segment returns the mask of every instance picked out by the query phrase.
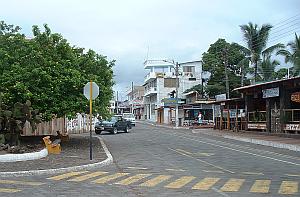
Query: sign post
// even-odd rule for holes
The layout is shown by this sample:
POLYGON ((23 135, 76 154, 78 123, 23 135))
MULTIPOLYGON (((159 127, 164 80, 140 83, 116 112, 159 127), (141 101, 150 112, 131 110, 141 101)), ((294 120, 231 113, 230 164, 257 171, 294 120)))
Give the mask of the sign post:
POLYGON ((92 160, 92 100, 96 98, 99 94, 99 87, 96 83, 91 81, 87 83, 84 87, 84 91, 83 92, 85 97, 90 100, 90 137, 89 142, 90 156, 90 160, 92 160))

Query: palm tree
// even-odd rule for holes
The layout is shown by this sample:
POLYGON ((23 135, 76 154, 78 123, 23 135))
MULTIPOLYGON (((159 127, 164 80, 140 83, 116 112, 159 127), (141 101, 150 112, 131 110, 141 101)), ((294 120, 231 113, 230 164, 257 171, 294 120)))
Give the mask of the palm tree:
POLYGON ((269 34, 272 28, 272 26, 268 24, 264 24, 259 28, 257 24, 254 24, 250 22, 246 25, 241 25, 240 27, 247 45, 247 54, 249 55, 250 59, 251 62, 254 67, 254 77, 255 83, 257 80, 257 75, 258 63, 262 60, 261 56, 267 57, 268 56, 273 53, 275 49, 283 48, 285 46, 282 44, 276 44, 267 48, 266 49, 268 38, 269 38, 269 34))
POLYGON ((292 63, 294 67, 294 76, 296 76, 300 74, 300 38, 295 32, 295 38, 294 42, 289 42, 286 46, 290 48, 290 51, 285 49, 279 50, 277 53, 277 55, 281 55, 285 56, 285 63, 292 63))
POLYGON ((263 58, 263 61, 258 64, 258 70, 263 81, 270 81, 274 79, 276 71, 275 73, 275 67, 281 64, 276 60, 271 60, 271 57, 269 56, 263 58))

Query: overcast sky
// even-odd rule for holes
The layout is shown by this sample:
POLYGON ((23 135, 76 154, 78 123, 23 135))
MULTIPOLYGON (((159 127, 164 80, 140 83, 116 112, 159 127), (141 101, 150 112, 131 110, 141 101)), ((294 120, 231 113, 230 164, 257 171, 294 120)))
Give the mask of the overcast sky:
POLYGON ((130 86, 132 81, 137 85, 142 85, 146 72, 143 68, 143 63, 148 54, 148 59, 173 59, 180 62, 197 60, 201 59, 202 53, 206 51, 210 45, 219 38, 224 38, 229 42, 243 43, 239 25, 251 22, 259 24, 269 23, 274 25, 273 36, 273 42, 286 42, 293 39, 293 29, 300 33, 300 0, 294 0, 277 1, 271 0, 253 0, 249 1, 233 0, 119 0, 97 0, 87 0, 1 0, 1 10, 0 19, 7 23, 21 26, 23 34, 30 35, 32 24, 41 26, 46 22, 53 32, 61 33, 70 43, 87 49, 91 48, 101 54, 108 56, 109 60, 117 60, 114 68, 116 84, 114 88, 124 96, 126 88, 130 86))

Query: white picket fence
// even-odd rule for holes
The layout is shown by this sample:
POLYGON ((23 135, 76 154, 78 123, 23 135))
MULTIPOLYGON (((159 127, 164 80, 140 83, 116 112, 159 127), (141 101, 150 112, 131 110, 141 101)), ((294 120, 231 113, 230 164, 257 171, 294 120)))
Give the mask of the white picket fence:
MULTIPOLYGON (((57 135, 57 131, 60 131, 61 133, 76 134, 84 133, 89 131, 89 119, 88 115, 85 115, 77 114, 77 117, 74 119, 60 118, 56 118, 50 121, 37 124, 37 128, 33 132, 33 130, 29 122, 26 122, 24 127, 23 130, 22 136, 38 136, 53 135, 57 135)), ((92 130, 94 130, 94 126, 97 119, 93 117, 92 126, 92 130)))

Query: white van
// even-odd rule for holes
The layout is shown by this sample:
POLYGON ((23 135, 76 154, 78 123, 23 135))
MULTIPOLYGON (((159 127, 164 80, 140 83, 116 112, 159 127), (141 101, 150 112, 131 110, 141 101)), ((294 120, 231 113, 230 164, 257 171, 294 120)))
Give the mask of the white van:
POLYGON ((135 126, 136 122, 136 121, 135 117, 133 113, 123 113, 123 115, 122 115, 125 120, 130 121, 131 125, 134 126, 135 126))

